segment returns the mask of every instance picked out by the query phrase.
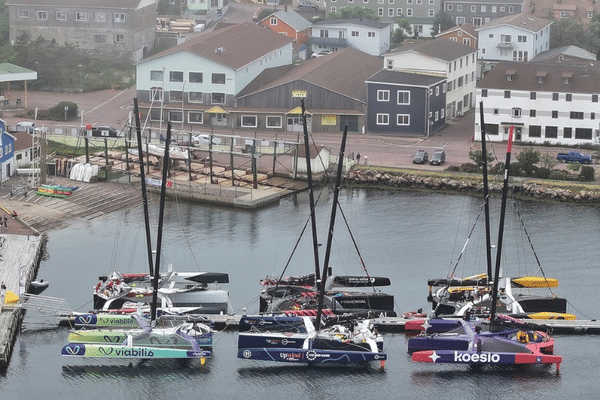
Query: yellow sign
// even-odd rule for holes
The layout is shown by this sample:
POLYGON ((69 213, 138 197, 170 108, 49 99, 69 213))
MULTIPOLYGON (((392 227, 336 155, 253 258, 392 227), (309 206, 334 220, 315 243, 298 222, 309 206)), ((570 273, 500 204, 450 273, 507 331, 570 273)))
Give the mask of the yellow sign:
POLYGON ((321 118, 321 124, 325 126, 336 126, 337 124, 337 116, 335 115, 323 115, 321 118))
POLYGON ((305 90, 293 90, 292 93, 292 97, 300 97, 304 98, 307 97, 307 94, 305 90))

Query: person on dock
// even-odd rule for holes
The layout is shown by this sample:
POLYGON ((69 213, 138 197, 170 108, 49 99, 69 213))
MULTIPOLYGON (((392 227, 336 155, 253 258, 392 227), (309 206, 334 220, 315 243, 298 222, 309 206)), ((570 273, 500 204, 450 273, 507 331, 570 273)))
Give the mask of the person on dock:
POLYGON ((6 215, 4 215, 3 220, 4 229, 5 228, 7 228, 7 223, 8 219, 6 215))
POLYGON ((357 163, 357 165, 360 165, 360 157, 361 157, 360 153, 357 153, 356 157, 357 163))
POLYGON ((2 282, 0 286, 0 301, 1 299, 0 305, 4 303, 4 301, 6 290, 7 289, 6 286, 4 282, 2 282))

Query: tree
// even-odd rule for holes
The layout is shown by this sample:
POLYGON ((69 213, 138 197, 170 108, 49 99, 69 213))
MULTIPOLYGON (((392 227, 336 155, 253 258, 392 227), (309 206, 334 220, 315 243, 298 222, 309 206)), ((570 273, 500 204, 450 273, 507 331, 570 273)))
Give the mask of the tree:
POLYGON ((394 32, 392 38, 392 42, 397 45, 401 44, 404 40, 412 34, 412 28, 410 20, 405 17, 395 20, 395 24, 399 26, 394 32))
POLYGON ((595 171, 593 167, 589 166, 582 166, 578 179, 581 181, 594 181, 595 179, 595 171))
MULTIPOLYGON (((475 164, 477 166, 477 170, 481 170, 481 169, 483 165, 483 154, 481 150, 476 150, 474 151, 469 151, 469 157, 475 164)), ((488 164, 495 160, 495 156, 490 152, 488 152, 487 155, 486 160, 488 164)))
POLYGON ((600 14, 595 13, 592 18, 588 24, 585 33, 585 48, 589 51, 594 53, 598 55, 600 51, 600 14))
POLYGON ((78 113, 78 107, 75 103, 68 101, 62 101, 48 110, 50 118, 54 120, 61 120, 66 121, 76 118, 78 113))
POLYGON ((550 48, 555 48, 569 45, 573 45, 583 47, 584 45, 583 25, 571 17, 555 19, 550 32, 550 48))
POLYGON ((540 152, 532 148, 527 148, 529 149, 524 150, 517 154, 516 158, 519 164, 520 169, 525 176, 531 176, 533 172, 537 169, 535 164, 539 163, 540 159, 540 152))
POLYGON ((357 6, 352 7, 347 7, 341 8, 338 12, 327 15, 327 19, 360 19, 379 20, 375 10, 365 7, 357 6))
POLYGON ((434 37, 439 33, 447 30, 456 25, 453 20, 451 16, 443 11, 441 11, 436 14, 431 31, 431 36, 434 37))
POLYGON ((557 164, 558 163, 556 159, 553 155, 546 153, 545 153, 541 155, 540 160, 540 166, 547 169, 552 170, 557 164))

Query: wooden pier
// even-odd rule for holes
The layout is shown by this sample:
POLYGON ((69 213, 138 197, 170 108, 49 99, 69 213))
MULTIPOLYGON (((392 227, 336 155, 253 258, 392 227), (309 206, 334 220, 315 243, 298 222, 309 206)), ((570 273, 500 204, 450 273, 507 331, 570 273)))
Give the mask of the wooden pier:
MULTIPOLYGON (((22 235, 0 234, 0 279, 6 286, 6 291, 18 295, 26 291, 37 272, 45 238, 43 235, 22 235)), ((22 316, 22 310, 19 303, 5 303, 3 297, 0 306, 0 368, 5 368, 8 364, 12 350, 12 346, 14 342, 22 316)))

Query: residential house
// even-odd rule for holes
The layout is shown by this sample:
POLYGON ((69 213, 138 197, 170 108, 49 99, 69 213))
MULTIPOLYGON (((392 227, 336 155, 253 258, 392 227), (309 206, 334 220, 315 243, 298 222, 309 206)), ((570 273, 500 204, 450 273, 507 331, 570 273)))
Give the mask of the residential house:
POLYGON ((452 19, 458 25, 462 25, 466 23, 470 23, 476 27, 479 27, 496 19, 511 15, 521 14, 525 11, 523 6, 524 0, 505 0, 501 1, 495 0, 443 0, 443 9, 452 19))
POLYGON ((445 125, 446 85, 446 78, 441 76, 409 73, 386 70, 381 70, 367 80, 368 93, 367 132, 372 133, 429 135, 445 125))
POLYGON ((568 45, 559 48, 555 48, 541 53, 531 59, 531 62, 553 62, 573 64, 574 63, 588 63, 597 59, 596 55, 582 48, 572 45, 568 45))
POLYGON ((446 110, 445 115, 446 119, 453 119, 473 107, 476 80, 475 75, 477 64, 477 54, 478 50, 470 46, 444 39, 435 39, 423 41, 416 41, 402 46, 388 54, 384 55, 384 68, 389 70, 445 77, 447 81, 446 94, 446 110))
POLYGON ((594 0, 582 0, 574 1, 574 0, 562 2, 557 0, 552 6, 552 12, 555 19, 564 18, 571 18, 580 23, 587 24, 592 19, 594 15, 600 12, 600 5, 594 0))
POLYGON ((292 9, 285 6, 284 9, 278 10, 263 19, 259 23, 260 25, 268 27, 275 32, 291 38, 298 44, 302 44, 307 42, 310 36, 310 29, 311 23, 306 19, 292 9))
MULTIPOLYGON (((596 62, 590 62, 586 64, 499 62, 480 82, 477 89, 477 101, 483 101, 486 130, 491 141, 502 141, 507 139, 510 125, 515 126, 515 138, 516 142, 543 143, 569 145, 596 144, 600 142, 600 132, 599 128, 600 110, 598 99, 600 92, 600 69, 596 62)), ((478 115, 475 119, 475 139, 481 139, 480 119, 478 115)))
POLYGON ((47 40, 55 40, 60 47, 66 44, 73 45, 97 58, 114 59, 130 59, 135 62, 143 59, 154 46, 157 3, 153 0, 134 0, 125 2, 121 0, 47 0, 41 3, 24 0, 7 0, 6 4, 9 12, 9 41, 13 45, 21 38, 26 37, 31 40, 41 37, 47 40))
POLYGON ((149 114, 149 120, 161 129, 163 121, 191 124, 198 127, 207 126, 223 126, 236 127, 236 120, 228 116, 235 107, 235 96, 266 69, 286 65, 292 64, 292 39, 250 22, 229 26, 203 35, 177 46, 164 51, 139 63, 137 67, 137 94, 142 112, 149 114))
POLYGON ((33 136, 26 132, 14 132, 10 134, 14 137, 14 156, 16 168, 32 164, 35 158, 35 157, 39 155, 34 153, 34 147, 33 140, 33 136))
MULTIPOLYGON (((311 170, 311 174, 317 174, 325 172, 329 169, 331 162, 330 163, 331 151, 324 146, 312 144, 309 147, 309 155, 311 170)), ((299 173, 307 174, 306 151, 305 145, 300 145, 298 148, 298 158, 297 169, 299 173)))
POLYGON ((364 19, 345 19, 341 20, 325 20, 314 23, 311 28, 311 37, 309 41, 313 54, 323 51, 335 51, 347 47, 351 47, 359 50, 374 56, 380 56, 390 50, 392 29, 392 24, 376 21, 364 19))
POLYGON ((550 46, 550 26, 553 21, 524 14, 512 15, 494 20, 478 28, 479 38, 480 59, 488 62, 509 61, 520 61, 527 62, 532 58, 545 51, 549 50, 550 46))
POLYGON ((363 132, 366 124, 367 100, 367 79, 381 69, 381 59, 351 48, 347 48, 323 57, 313 58, 296 65, 290 65, 266 70, 236 96, 236 112, 242 128, 290 131, 303 131, 299 97, 304 97, 308 126, 311 131, 326 132, 342 132, 346 123, 350 132, 363 132))
POLYGON ((457 25, 437 34, 435 37, 436 38, 451 40, 455 42, 464 44, 471 47, 478 48, 478 33, 476 30, 475 26, 469 23, 461 25, 457 25))
POLYGON ((11 176, 15 174, 16 170, 14 159, 14 149, 15 137, 7 132, 7 125, 4 120, 0 120, 0 183, 6 182, 11 176))

